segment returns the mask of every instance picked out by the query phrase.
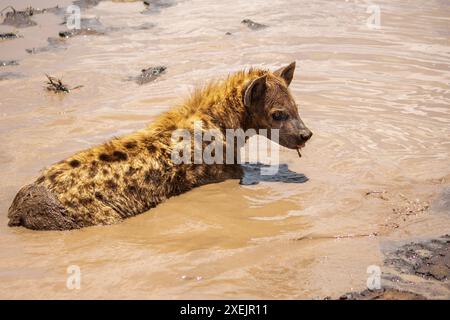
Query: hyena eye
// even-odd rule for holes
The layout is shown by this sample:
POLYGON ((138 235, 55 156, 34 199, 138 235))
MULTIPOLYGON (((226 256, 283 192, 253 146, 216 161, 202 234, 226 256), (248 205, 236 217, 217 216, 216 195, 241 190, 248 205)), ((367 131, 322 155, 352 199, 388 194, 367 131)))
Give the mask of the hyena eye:
POLYGON ((272 114, 272 119, 275 121, 284 121, 288 119, 289 117, 290 116, 286 113, 281 111, 277 111, 273 113, 272 114))

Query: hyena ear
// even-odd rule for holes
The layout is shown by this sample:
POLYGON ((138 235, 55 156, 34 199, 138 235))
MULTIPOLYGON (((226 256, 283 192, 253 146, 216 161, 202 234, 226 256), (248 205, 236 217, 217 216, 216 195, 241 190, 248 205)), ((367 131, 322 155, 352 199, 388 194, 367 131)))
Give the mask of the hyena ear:
POLYGON ((254 80, 249 84, 245 90, 244 97, 244 105, 247 106, 251 106, 255 104, 263 98, 265 94, 266 90, 266 81, 267 75, 264 75, 254 80))
POLYGON ((274 72, 275 75, 280 77, 284 79, 287 85, 288 86, 289 86, 293 78, 294 73, 296 65, 296 63, 295 61, 286 66, 281 68, 275 71, 274 72))

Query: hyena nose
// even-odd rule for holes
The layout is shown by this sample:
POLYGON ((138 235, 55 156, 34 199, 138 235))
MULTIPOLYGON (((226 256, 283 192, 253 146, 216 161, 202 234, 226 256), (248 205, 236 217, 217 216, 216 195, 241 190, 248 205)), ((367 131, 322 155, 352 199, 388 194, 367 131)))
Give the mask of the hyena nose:
POLYGON ((309 129, 307 129, 305 130, 300 133, 301 138, 305 141, 309 140, 313 134, 309 129))

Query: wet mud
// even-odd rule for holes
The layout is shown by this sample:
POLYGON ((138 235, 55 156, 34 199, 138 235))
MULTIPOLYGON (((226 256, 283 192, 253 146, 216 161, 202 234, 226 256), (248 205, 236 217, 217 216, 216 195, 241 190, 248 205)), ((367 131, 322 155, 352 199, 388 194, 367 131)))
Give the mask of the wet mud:
POLYGON ((240 185, 256 185, 262 182, 272 182, 295 183, 304 183, 308 181, 308 178, 303 174, 295 172, 290 170, 287 164, 279 164, 276 168, 276 174, 272 174, 271 167, 260 163, 256 164, 242 164, 243 172, 243 176, 240 180, 240 185))
POLYGON ((135 81, 137 84, 142 85, 149 83, 154 81, 166 72, 167 68, 166 66, 156 66, 152 67, 149 67, 141 70, 141 73, 137 76, 130 77, 126 80, 132 81, 135 81))

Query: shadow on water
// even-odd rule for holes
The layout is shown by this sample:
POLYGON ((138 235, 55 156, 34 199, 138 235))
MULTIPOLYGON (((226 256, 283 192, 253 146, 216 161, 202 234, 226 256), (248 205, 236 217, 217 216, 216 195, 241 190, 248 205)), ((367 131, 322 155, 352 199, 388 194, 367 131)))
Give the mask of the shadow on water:
POLYGON ((240 185, 255 185, 262 181, 263 182, 273 182, 296 183, 306 183, 309 179, 303 174, 292 171, 289 169, 287 164, 279 164, 277 170, 276 168, 273 174, 266 174, 270 172, 263 172, 262 169, 268 169, 271 167, 260 163, 252 164, 249 163, 241 165, 244 171, 244 174, 240 181, 240 185))

